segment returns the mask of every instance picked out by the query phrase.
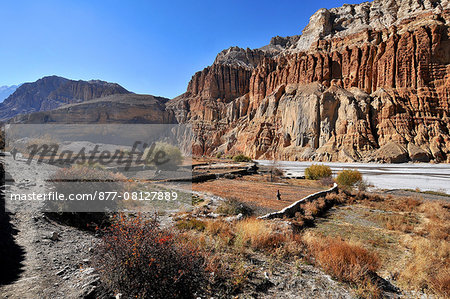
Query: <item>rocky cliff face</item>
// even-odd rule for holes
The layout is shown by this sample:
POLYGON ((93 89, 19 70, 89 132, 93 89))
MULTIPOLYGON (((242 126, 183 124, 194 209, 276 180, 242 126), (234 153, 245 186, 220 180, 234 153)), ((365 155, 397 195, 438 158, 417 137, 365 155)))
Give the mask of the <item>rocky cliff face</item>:
POLYGON ((329 10, 323 9, 314 14, 302 35, 290 37, 275 37, 268 46, 254 50, 233 47, 220 53, 213 65, 194 75, 185 94, 170 101, 168 105, 175 111, 179 121, 192 123, 196 134, 193 153, 211 155, 217 152, 232 153, 241 152, 256 158, 275 158, 288 160, 363 161, 401 162, 408 161, 450 161, 450 42, 449 38, 450 4, 445 0, 376 0, 358 5, 349 5, 329 10))
POLYGON ((97 98, 117 94, 127 94, 129 92, 118 84, 95 80, 89 81, 76 81, 54 76, 50 76, 38 80, 32 83, 26 83, 22 85, 0 105, 0 120, 4 121, 16 115, 29 113, 33 112, 50 110, 67 104, 78 103, 97 98))

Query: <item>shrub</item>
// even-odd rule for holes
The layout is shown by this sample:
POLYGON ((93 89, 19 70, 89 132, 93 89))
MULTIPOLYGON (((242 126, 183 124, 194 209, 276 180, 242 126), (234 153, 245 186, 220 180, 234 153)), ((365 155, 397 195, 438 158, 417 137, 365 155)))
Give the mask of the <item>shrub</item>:
POLYGON ((318 236, 307 235, 304 239, 307 245, 309 253, 324 270, 338 279, 347 282, 358 283, 367 278, 370 272, 374 272, 378 269, 380 265, 378 257, 364 248, 356 244, 349 243, 339 238, 324 237, 318 236))
POLYGON ((271 166, 269 170, 269 178, 271 182, 275 182, 280 178, 284 176, 284 173, 281 169, 274 166, 271 166))
POLYGON ((330 177, 325 177, 320 179, 320 184, 325 187, 330 187, 334 185, 334 180, 330 177))
POLYGON ((242 214, 244 216, 250 216, 253 212, 251 208, 249 206, 235 198, 228 198, 230 199, 226 199, 220 203, 216 210, 217 213, 231 216, 236 215, 242 214))
POLYGON ((130 298, 193 298, 195 293, 205 285, 206 277, 204 266, 204 258, 194 249, 185 243, 181 243, 177 236, 160 228, 156 221, 145 221, 138 217, 129 220, 122 215, 115 220, 112 226, 105 230, 105 234, 96 251, 94 265, 99 271, 102 281, 113 291, 125 294, 130 298))
POLYGON ((342 170, 342 171, 338 173, 336 180, 337 184, 341 187, 345 188, 346 189, 350 189, 361 183, 363 179, 361 173, 357 170, 342 170))
POLYGON ((304 203, 302 206, 305 216, 310 216, 315 217, 322 213, 325 209, 327 205, 326 199, 322 198, 319 198, 319 199, 312 201, 304 203))
POLYGON ((394 213, 390 213, 385 215, 378 215, 376 219, 380 220, 387 229, 409 233, 413 231, 415 226, 417 226, 419 223, 418 219, 413 215, 409 213, 396 214, 394 213))
POLYGON ((284 174, 283 170, 280 169, 276 167, 275 167, 271 169, 273 175, 276 176, 280 177, 284 175, 284 174))
POLYGON ((251 158, 242 154, 239 154, 235 156, 234 155, 233 160, 235 162, 250 162, 251 160, 251 158))
POLYGON ((144 151, 144 156, 146 159, 147 163, 154 165, 157 168, 161 170, 176 170, 183 160, 182 154, 179 148, 170 144, 161 142, 156 142, 152 147, 148 148, 144 151))
POLYGON ((185 230, 190 230, 194 229, 199 231, 203 231, 205 229, 206 225, 203 221, 196 219, 185 219, 177 221, 176 226, 177 228, 185 230))
POLYGON ((121 174, 81 165, 77 165, 70 168, 62 168, 56 171, 51 177, 51 181, 54 191, 65 196, 65 198, 69 198, 69 195, 89 195, 93 200, 75 200, 53 201, 46 201, 44 207, 47 216, 63 223, 84 229, 94 228, 97 226, 107 225, 109 221, 109 212, 113 211, 116 207, 116 200, 100 200, 100 192, 116 192, 120 193, 126 190, 127 182, 126 177, 121 174), (94 199, 94 194, 98 195, 94 199))
POLYGON ((219 159, 222 158, 223 154, 223 152, 217 152, 216 157, 217 158, 219 159))
POLYGON ((305 169, 305 178, 311 180, 319 180, 323 178, 329 177, 333 174, 332 173, 330 166, 313 164, 309 167, 305 169))

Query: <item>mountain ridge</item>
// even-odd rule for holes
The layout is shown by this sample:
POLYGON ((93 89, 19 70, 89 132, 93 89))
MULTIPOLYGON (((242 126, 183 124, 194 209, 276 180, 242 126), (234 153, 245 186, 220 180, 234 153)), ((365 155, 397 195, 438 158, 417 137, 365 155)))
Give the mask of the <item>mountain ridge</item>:
POLYGON ((4 86, 0 86, 0 103, 2 102, 13 93, 21 84, 17 85, 13 85, 9 86, 5 85, 4 86))
POLYGON ((172 124, 177 122, 173 111, 167 110, 165 105, 169 99, 150 95, 142 95, 131 93, 127 94, 115 94, 89 100, 79 103, 72 103, 58 107, 52 110, 42 111, 25 114, 17 115, 7 121, 10 123, 24 123, 28 124, 57 123, 81 123, 85 124, 108 123, 133 124, 172 124))
POLYGON ((13 94, 12 94, 0 104, 0 120, 4 121, 16 115, 51 110, 63 105, 72 103, 81 102, 92 99, 114 94, 124 94, 131 93, 118 84, 97 80, 84 81, 80 80, 76 81, 57 76, 46 76, 34 82, 26 83, 17 88, 13 94))

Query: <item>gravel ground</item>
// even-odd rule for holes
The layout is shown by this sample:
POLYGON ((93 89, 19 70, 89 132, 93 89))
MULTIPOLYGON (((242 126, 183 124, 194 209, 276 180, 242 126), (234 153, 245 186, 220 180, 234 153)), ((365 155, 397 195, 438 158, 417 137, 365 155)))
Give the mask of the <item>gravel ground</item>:
MULTIPOLYGON (((95 294, 95 289, 99 282, 98 276, 90 266, 92 249, 98 240, 93 234, 56 223, 46 218, 43 213, 33 209, 27 209, 25 207, 10 214, 10 223, 17 233, 14 237, 17 246, 24 251, 20 276, 14 282, 0 287, 0 298, 78 298, 95 294)), ((54 171, 55 167, 43 164, 38 166, 34 163, 28 165, 23 161, 13 162, 11 156, 5 157, 6 170, 16 183, 5 187, 12 192, 42 192, 46 189, 45 177, 54 171), (33 178, 27 177, 34 171, 39 174, 33 178)), ((12 272, 18 269, 8 269, 12 272)))

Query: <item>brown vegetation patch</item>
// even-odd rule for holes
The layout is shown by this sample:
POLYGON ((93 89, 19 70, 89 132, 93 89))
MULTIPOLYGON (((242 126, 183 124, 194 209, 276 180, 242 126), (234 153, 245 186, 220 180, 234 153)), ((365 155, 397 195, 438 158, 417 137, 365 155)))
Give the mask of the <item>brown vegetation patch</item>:
POLYGON ((308 251, 314 259, 324 270, 340 280, 348 282, 357 283, 362 281, 366 278, 370 272, 374 272, 379 268, 380 264, 378 257, 376 254, 370 252, 359 244, 350 243, 338 238, 328 237, 324 237, 316 235, 307 234, 303 237, 308 247, 308 251))
POLYGON ((102 241, 97 247, 94 265, 99 271, 103 282, 112 292, 125 294, 130 298, 162 298, 166 297, 177 298, 193 298, 195 293, 199 291, 207 285, 207 277, 203 257, 196 248, 186 243, 181 243, 177 235, 160 228, 156 221, 145 221, 139 217, 133 219, 120 215, 109 228, 105 229, 102 241))
POLYGON ((379 255, 380 264, 379 273, 384 277, 391 277, 394 283, 406 290, 414 290, 436 295, 445 298, 449 296, 450 266, 450 246, 448 241, 450 233, 450 215, 448 203, 442 202, 427 202, 412 198, 389 197, 372 196, 366 193, 358 193, 345 201, 346 205, 334 207, 326 216, 315 221, 316 227, 308 229, 312 233, 334 238, 340 238, 363 244, 365 248, 379 255))
POLYGON ((183 241, 200 250, 206 257, 206 270, 212 274, 210 283, 215 296, 224 297, 241 292, 250 287, 250 280, 255 279, 256 273, 262 274, 258 266, 249 261, 249 256, 261 255, 275 264, 285 260, 291 261, 301 256, 304 246, 299 237, 291 232, 288 226, 283 225, 283 222, 271 222, 250 218, 234 222, 228 222, 222 219, 205 220, 205 229, 201 231, 194 228, 188 230, 182 229, 182 235, 183 241))

